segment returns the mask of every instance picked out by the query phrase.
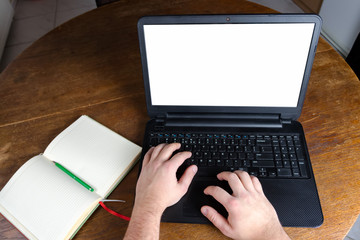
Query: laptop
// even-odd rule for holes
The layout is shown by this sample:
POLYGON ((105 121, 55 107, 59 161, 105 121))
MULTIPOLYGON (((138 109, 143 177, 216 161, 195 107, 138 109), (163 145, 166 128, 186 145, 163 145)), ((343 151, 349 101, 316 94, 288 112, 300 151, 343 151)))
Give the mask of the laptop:
POLYGON ((148 114, 151 120, 147 123, 143 146, 143 156, 150 147, 162 143, 181 142, 181 150, 192 151, 192 156, 178 169, 177 176, 180 177, 186 167, 192 164, 198 165, 199 169, 185 196, 176 204, 166 209, 161 221, 185 223, 210 223, 200 212, 201 205, 211 205, 227 218, 227 213, 223 206, 210 196, 203 195, 203 190, 210 185, 219 185, 231 193, 228 183, 216 179, 217 172, 242 170, 258 177, 262 185, 265 194, 274 207, 283 226, 300 227, 319 227, 323 222, 323 216, 303 129, 297 120, 301 113, 321 27, 321 17, 311 14, 277 14, 273 15, 198 15, 176 16, 143 16, 138 22, 138 31, 148 114))

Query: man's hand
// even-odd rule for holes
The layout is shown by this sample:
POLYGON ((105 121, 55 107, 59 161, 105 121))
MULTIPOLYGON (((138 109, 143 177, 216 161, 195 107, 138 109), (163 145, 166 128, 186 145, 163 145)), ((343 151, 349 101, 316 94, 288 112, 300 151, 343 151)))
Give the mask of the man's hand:
POLYGON ((136 186, 136 194, 135 205, 145 206, 149 210, 162 213, 167 207, 173 205, 178 202, 187 191, 192 180, 197 171, 197 167, 194 165, 189 167, 178 181, 176 177, 176 172, 180 165, 187 159, 191 157, 191 152, 180 152, 176 154, 170 159, 174 151, 178 150, 182 146, 178 143, 174 143, 170 144, 161 144, 156 147, 149 150, 144 157, 142 170, 136 186))
POLYGON ((147 239, 159 239, 160 218, 163 212, 167 207, 177 203, 186 192, 193 178, 197 171, 197 166, 191 166, 187 168, 182 177, 178 181, 176 175, 177 170, 184 161, 191 156, 191 152, 180 152, 171 157, 174 152, 179 149, 181 145, 178 143, 171 144, 161 144, 149 150, 144 157, 142 168, 137 184, 135 202, 129 225, 124 239, 128 240, 147 239))
POLYGON ((225 235, 234 239, 289 239, 289 238, 283 229, 279 221, 275 210, 264 194, 258 178, 251 176, 247 173, 242 171, 237 171, 233 172, 223 172, 217 175, 219 180, 227 180, 233 192, 232 196, 220 187, 216 186, 210 186, 205 189, 204 193, 212 196, 223 205, 228 212, 228 219, 226 219, 210 206, 203 206, 200 211, 225 235))

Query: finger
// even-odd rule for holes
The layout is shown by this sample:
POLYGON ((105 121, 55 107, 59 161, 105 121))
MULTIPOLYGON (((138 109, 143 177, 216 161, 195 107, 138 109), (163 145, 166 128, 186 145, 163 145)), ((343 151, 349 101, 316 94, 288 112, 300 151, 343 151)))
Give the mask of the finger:
POLYGON ((247 172, 243 171, 235 171, 235 172, 239 177, 245 189, 251 192, 255 191, 255 189, 252 181, 249 174, 247 172))
POLYGON ((156 158, 156 160, 162 161, 166 161, 169 160, 173 153, 181 147, 181 144, 179 143, 170 143, 172 144, 167 144, 163 147, 159 153, 156 158))
POLYGON ((183 164, 185 160, 191 157, 192 153, 187 151, 183 151, 185 152, 180 152, 174 155, 169 161, 171 164, 174 164, 174 167, 178 168, 183 164))
POLYGON ((230 194, 220 187, 216 186, 207 186, 209 187, 205 188, 204 192, 206 195, 210 195, 213 197, 226 208, 226 206, 225 206, 228 200, 228 199, 232 197, 230 194))
POLYGON ((143 166, 147 165, 150 160, 150 158, 153 152, 154 148, 155 147, 151 147, 147 152, 144 157, 143 159, 143 163, 142 166, 143 166))
POLYGON ((251 179, 253 183, 255 190, 260 193, 264 195, 264 194, 261 183, 260 182, 258 178, 254 176, 251 176, 251 179))
POLYGON ((184 173, 181 177, 178 183, 182 189, 184 195, 186 193, 189 187, 189 186, 193 179, 198 169, 196 165, 192 165, 187 168, 184 173))
POLYGON ((229 236, 229 234, 231 227, 226 219, 214 209, 212 207, 208 206, 203 206, 201 209, 202 214, 214 224, 214 226, 218 228, 224 235, 229 236))
POLYGON ((239 196, 239 194, 245 190, 245 189, 237 174, 232 172, 222 172, 218 174, 217 177, 220 180, 226 180, 229 184, 230 188, 232 189, 234 197, 235 196, 239 196))
POLYGON ((167 144, 162 143, 162 144, 157 145, 154 149, 149 160, 150 162, 157 158, 160 153, 162 150, 167 144))

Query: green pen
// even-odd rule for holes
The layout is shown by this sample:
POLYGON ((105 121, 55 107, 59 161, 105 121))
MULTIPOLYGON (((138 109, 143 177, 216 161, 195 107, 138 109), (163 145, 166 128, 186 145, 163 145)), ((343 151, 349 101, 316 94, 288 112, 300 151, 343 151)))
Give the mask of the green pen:
POLYGON ((79 178, 63 166, 60 164, 54 161, 54 164, 60 169, 68 175, 79 183, 92 192, 94 191, 94 189, 79 178))

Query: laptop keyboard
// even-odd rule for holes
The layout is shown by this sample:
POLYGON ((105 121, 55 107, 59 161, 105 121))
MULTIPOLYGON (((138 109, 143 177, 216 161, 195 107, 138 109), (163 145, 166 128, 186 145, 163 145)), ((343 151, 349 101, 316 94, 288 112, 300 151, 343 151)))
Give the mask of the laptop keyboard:
POLYGON ((181 143, 181 149, 178 151, 188 151, 192 152, 191 158, 186 160, 184 164, 179 169, 178 176, 181 176, 186 167, 193 164, 198 166, 198 171, 197 176, 204 177, 212 177, 223 171, 229 171, 242 170, 260 178, 308 178, 304 152, 298 135, 265 135, 258 134, 256 135, 238 134, 189 133, 151 132, 149 141, 150 147, 155 146, 161 143, 171 143, 176 142, 181 143))

